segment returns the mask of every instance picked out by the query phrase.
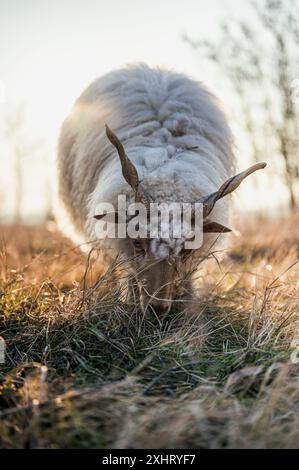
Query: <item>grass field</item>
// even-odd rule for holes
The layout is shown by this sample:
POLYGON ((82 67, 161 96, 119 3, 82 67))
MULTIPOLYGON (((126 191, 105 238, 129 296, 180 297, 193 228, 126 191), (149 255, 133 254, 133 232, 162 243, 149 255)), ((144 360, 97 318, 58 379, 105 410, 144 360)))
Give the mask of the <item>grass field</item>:
POLYGON ((202 293, 185 311, 177 307, 166 315, 158 316, 153 312, 143 314, 136 306, 123 301, 123 289, 113 271, 99 279, 101 267, 85 259, 78 249, 57 234, 52 222, 42 227, 0 227, 0 333, 6 344, 5 362, 0 365, 0 448, 201 448, 236 447, 240 448, 299 447, 299 368, 294 340, 299 339, 299 276, 299 217, 281 221, 258 220, 240 224, 225 258, 220 264, 213 258, 199 278, 202 293))

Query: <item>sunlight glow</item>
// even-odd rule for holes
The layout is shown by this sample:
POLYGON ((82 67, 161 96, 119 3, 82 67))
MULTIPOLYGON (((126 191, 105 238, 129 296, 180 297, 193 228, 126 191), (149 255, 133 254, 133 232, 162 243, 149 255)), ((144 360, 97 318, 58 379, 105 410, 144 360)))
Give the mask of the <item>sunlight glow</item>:
POLYGON ((5 84, 3 80, 0 80, 0 105, 3 105, 5 103, 6 97, 6 93, 5 84))
MULTIPOLYGON (((217 32, 219 21, 226 15, 244 14, 244 7, 239 0, 188 0, 187 7, 178 0, 153 1, 139 0, 113 0, 109 2, 90 0, 87 4, 81 0, 53 1, 47 4, 33 0, 22 2, 12 0, 1 5, 0 29, 0 120, 20 104, 24 106, 28 140, 42 142, 41 148, 30 160, 24 159, 27 192, 23 202, 23 214, 41 213, 49 202, 50 185, 45 179, 54 174, 55 151, 58 131, 74 101, 89 83, 97 77, 111 70, 132 62, 144 62, 154 66, 165 66, 187 74, 206 83, 212 91, 218 95, 229 115, 234 105, 226 89, 217 90, 216 79, 207 68, 203 68, 200 59, 182 39, 182 34, 187 33, 195 38, 211 37, 217 32)), ((13 193, 14 178, 11 165, 13 158, 4 142, 0 142, 0 182, 2 186, 6 184, 13 193)), ((239 191, 246 206, 260 206, 260 193, 255 189, 249 201, 244 189, 239 191)), ((248 166, 248 148, 240 151, 240 168, 248 166)), ((265 190, 262 202, 266 204, 273 200, 265 190)), ((13 204, 10 200, 5 203, 8 214, 12 211, 13 204)), ((260 183, 259 189, 264 189, 260 183)))

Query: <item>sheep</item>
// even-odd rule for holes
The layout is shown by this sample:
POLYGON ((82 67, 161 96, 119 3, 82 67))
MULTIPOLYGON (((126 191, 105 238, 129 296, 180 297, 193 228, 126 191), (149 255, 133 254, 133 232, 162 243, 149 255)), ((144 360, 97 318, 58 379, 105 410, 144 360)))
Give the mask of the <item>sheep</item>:
MULTIPOLYGON (((76 243, 95 246, 102 254, 101 262, 109 266, 117 255, 128 261, 131 276, 130 289, 137 290, 143 308, 151 307, 160 311, 168 311, 177 295, 176 288, 180 280, 189 279, 188 273, 213 245, 224 240, 229 218, 229 198, 223 198, 237 187, 244 178, 254 171, 264 167, 264 163, 255 165, 237 176, 231 177, 235 169, 232 135, 224 114, 216 98, 201 84, 182 74, 141 64, 113 71, 94 81, 78 98, 71 112, 62 125, 58 143, 58 189, 59 205, 57 216, 60 228, 76 243), (126 203, 142 203, 148 215, 151 204, 191 203, 193 215, 196 201, 202 206, 203 226, 203 241, 200 248, 187 251, 184 247, 188 236, 184 230, 181 238, 146 237, 104 238, 100 236, 98 224, 105 222, 105 212, 99 215, 99 203, 108 203, 116 208, 119 195, 126 196, 126 203)), ((185 292, 192 288, 192 282, 185 287, 185 292)), ((114 225, 120 223, 115 218, 114 225)), ((174 223, 170 217, 169 224, 174 223)))

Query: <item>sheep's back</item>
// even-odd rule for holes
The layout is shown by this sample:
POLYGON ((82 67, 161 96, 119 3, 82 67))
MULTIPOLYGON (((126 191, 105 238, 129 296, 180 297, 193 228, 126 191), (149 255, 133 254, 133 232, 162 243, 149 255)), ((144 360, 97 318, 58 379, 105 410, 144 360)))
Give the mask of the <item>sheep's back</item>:
POLYGON ((233 173, 234 161, 232 151, 232 138, 224 116, 215 98, 200 84, 182 75, 160 69, 152 69, 144 65, 125 68, 112 72, 94 81, 77 100, 71 114, 63 124, 58 146, 59 190, 61 200, 77 230, 84 232, 86 219, 89 215, 90 201, 94 194, 97 199, 112 199, 115 192, 129 190, 121 175, 120 165, 115 150, 105 136, 105 122, 109 125, 119 137, 123 143, 129 156, 136 165, 140 178, 147 180, 149 186, 162 175, 165 185, 169 179, 184 176, 184 168, 195 182, 192 186, 195 193, 197 184, 204 190, 214 189, 233 173), (208 183, 202 188, 203 181, 208 183))

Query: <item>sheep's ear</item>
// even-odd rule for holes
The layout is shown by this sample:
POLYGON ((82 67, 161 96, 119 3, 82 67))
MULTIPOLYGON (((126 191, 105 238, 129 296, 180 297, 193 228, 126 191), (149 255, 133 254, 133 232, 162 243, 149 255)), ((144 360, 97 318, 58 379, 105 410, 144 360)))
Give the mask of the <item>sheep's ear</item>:
POLYGON ((203 232, 206 233, 224 233, 231 232, 231 229, 219 223, 206 219, 203 224, 203 232))
POLYGON ((95 215, 94 216, 95 219, 100 220, 106 216, 112 214, 114 214, 114 221, 117 225, 119 222, 119 217, 118 212, 109 212, 107 213, 95 215))

